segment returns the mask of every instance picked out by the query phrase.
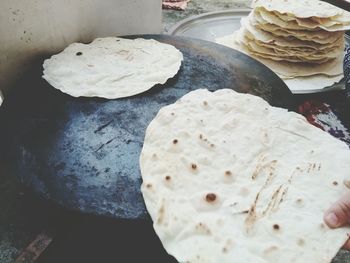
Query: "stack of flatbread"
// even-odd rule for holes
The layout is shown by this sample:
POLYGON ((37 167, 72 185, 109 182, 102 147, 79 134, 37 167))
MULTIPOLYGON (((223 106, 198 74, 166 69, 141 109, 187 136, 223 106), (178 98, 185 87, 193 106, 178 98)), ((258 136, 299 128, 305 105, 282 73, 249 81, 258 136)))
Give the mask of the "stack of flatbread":
POLYGON ((301 77, 321 76, 323 84, 336 81, 342 79, 342 63, 344 48, 344 31, 350 29, 350 13, 324 2, 316 0, 302 0, 298 1, 284 0, 257 0, 253 2, 253 10, 248 17, 242 19, 241 24, 241 28, 232 35, 219 39, 218 42, 240 50, 256 58, 276 72, 282 79, 289 79, 301 77))

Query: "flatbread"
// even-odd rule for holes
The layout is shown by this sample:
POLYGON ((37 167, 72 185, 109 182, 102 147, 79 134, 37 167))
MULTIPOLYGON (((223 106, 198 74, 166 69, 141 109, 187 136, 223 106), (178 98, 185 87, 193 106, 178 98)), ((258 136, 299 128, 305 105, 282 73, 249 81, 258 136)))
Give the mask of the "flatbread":
POLYGON ((322 44, 311 41, 305 41, 294 38, 294 39, 283 37, 278 37, 270 33, 255 27, 256 21, 254 16, 255 12, 251 12, 248 17, 241 19, 241 26, 239 34, 242 35, 242 41, 252 55, 277 61, 297 62, 314 63, 321 64, 336 58, 342 54, 344 49, 344 37, 340 36, 337 40, 328 44, 322 44))
POLYGON ((266 12, 270 15, 278 18, 277 22, 282 22, 280 21, 288 22, 287 26, 293 25, 297 25, 297 27, 313 29, 317 28, 321 28, 328 31, 342 31, 350 29, 350 12, 348 12, 335 6, 325 2, 317 0, 300 0, 296 1, 292 0, 255 0, 252 4, 256 11, 266 12))
MULTIPOLYGON (((310 41, 305 40, 301 40, 296 38, 292 39, 281 36, 277 36, 272 33, 265 31, 252 25, 257 24, 252 12, 247 18, 242 18, 241 23, 242 27, 246 30, 245 35, 265 43, 273 43, 278 46, 292 48, 292 47, 307 48, 321 51, 325 49, 330 49, 335 47, 339 47, 343 48, 344 44, 344 38, 342 34, 336 34, 337 36, 332 42, 328 43, 319 43, 309 40, 310 41)), ((292 36, 291 34, 288 36, 292 36)))
POLYGON ((338 56, 343 54, 343 50, 339 50, 336 54, 331 53, 322 55, 316 54, 315 55, 309 54, 308 55, 288 52, 283 52, 279 51, 272 46, 268 47, 259 46, 255 41, 247 40, 246 39, 245 44, 251 53, 254 55, 265 57, 269 59, 281 61, 288 61, 300 63, 300 62, 311 63, 319 63, 317 64, 325 63, 329 61, 338 57, 338 56))
POLYGON ((332 43, 336 41, 341 37, 345 34, 341 31, 337 32, 329 32, 321 29, 315 30, 297 30, 282 28, 276 25, 264 22, 257 14, 252 21, 254 26, 277 36, 282 36, 286 37, 291 36, 298 39, 307 41, 311 41, 322 44, 332 43))
POLYGON ((326 209, 345 192, 345 187, 342 182, 350 168, 350 151, 346 144, 308 123, 302 116, 280 108, 271 107, 263 99, 250 95, 237 93, 231 90, 220 90, 213 93, 206 90, 197 90, 187 94, 174 104, 162 108, 147 129, 140 160, 143 183, 141 188, 147 209, 153 221, 153 226, 165 249, 180 262, 245 263, 249 262, 262 263, 282 263, 329 262, 348 238, 349 227, 330 230, 323 222, 323 215, 326 209))
POLYGON ((53 56, 44 62, 44 66, 43 78, 47 80, 52 86, 74 97, 100 97, 109 99, 113 99, 127 97, 141 93, 148 90, 157 84, 163 84, 177 73, 180 68, 183 57, 182 53, 173 46, 153 40, 139 39, 134 40, 114 37, 107 38, 99 38, 88 44, 75 43, 70 45, 63 51, 59 54, 53 56))
POLYGON ((285 47, 276 45, 272 43, 272 44, 262 42, 258 40, 254 39, 254 43, 255 42, 260 46, 271 48, 273 48, 277 54, 278 53, 280 52, 282 53, 298 55, 304 56, 313 55, 324 55, 327 57, 335 57, 339 56, 343 49, 344 45, 345 44, 341 44, 338 46, 333 47, 320 50, 304 47, 285 47))
POLYGON ((345 13, 343 10, 328 3, 322 1, 316 0, 297 0, 299 1, 291 0, 255 0, 251 3, 253 8, 257 8, 261 7, 269 11, 276 11, 282 14, 287 14, 294 17, 303 18, 308 18, 312 17, 325 18, 336 17, 345 13))
MULTIPOLYGON (((284 79, 284 81, 288 87, 294 94, 303 93, 306 91, 310 93, 315 92, 317 92, 324 88, 330 87, 335 84, 339 82, 344 77, 343 74, 337 76, 331 77, 323 75, 316 75, 305 77, 292 78, 288 79, 284 79)), ((344 88, 345 90, 345 85, 344 88)))
POLYGON ((299 23, 296 21, 286 21, 282 20, 279 16, 277 16, 273 13, 266 10, 262 8, 256 8, 258 9, 254 9, 254 11, 256 15, 261 17, 261 20, 264 20, 266 24, 267 23, 278 25, 278 26, 286 29, 299 30, 313 30, 319 28, 323 29, 330 32, 341 31, 349 30, 350 28, 350 24, 341 24, 335 23, 335 24, 331 26, 319 25, 307 23, 307 21, 304 21, 304 23, 299 23))
POLYGON ((310 30, 314 29, 304 28, 300 27, 295 21, 288 22, 281 19, 277 16, 272 13, 267 11, 264 9, 254 9, 254 15, 264 24, 268 23, 269 24, 273 24, 278 26, 282 28, 296 30, 301 30, 299 29, 306 30, 310 30))
POLYGON ((326 28, 332 27, 336 25, 340 26, 350 24, 349 20, 345 23, 341 18, 340 21, 336 20, 335 17, 331 18, 320 18, 316 17, 304 18, 299 18, 294 16, 278 13, 280 12, 273 12, 273 14, 277 16, 281 19, 285 21, 290 21, 288 22, 295 21, 300 27, 316 28, 321 25, 322 26, 326 28))
POLYGON ((238 33, 241 31, 236 31, 236 33, 231 35, 226 36, 221 38, 217 38, 216 41, 218 43, 237 50, 242 52, 256 59, 268 67, 276 73, 282 78, 290 78, 304 76, 310 76, 314 75, 321 74, 329 76, 337 76, 343 73, 342 63, 343 58, 343 54, 337 58, 328 63, 318 65, 306 63, 302 63, 284 62, 283 61, 277 62, 270 59, 265 59, 252 54, 242 41, 242 36, 238 33))

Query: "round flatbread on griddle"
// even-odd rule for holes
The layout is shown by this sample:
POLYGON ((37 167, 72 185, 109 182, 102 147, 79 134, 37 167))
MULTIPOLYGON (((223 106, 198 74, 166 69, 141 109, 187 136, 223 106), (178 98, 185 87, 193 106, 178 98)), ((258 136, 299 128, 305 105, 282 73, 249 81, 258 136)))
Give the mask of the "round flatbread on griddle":
POLYGON ((47 80, 52 86, 61 91, 75 97, 100 97, 110 99, 122 98, 132 96, 141 93, 150 89, 157 84, 163 84, 170 78, 176 75, 180 68, 183 57, 182 53, 173 46, 153 40, 139 39, 128 39, 113 37, 107 38, 99 38, 88 44, 75 43, 68 46, 65 50, 45 61, 43 66, 44 70, 43 78, 47 80))

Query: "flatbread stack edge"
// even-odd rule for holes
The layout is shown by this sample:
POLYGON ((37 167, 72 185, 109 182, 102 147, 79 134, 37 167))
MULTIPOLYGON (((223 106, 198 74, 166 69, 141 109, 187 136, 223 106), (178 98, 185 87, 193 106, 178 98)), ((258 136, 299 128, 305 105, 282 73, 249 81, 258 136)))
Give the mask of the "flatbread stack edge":
POLYGON ((281 78, 286 80, 291 78, 313 76, 312 81, 319 75, 328 76, 332 79, 342 79, 342 59, 344 55, 344 31, 350 29, 350 13, 324 2, 317 0, 302 0, 298 1, 286 0, 255 0, 252 5, 253 9, 249 16, 241 20, 241 28, 231 36, 217 39, 218 43, 237 49, 257 59, 277 73, 281 78))
POLYGON ((280 263, 330 262, 339 249, 348 238, 347 233, 350 228, 330 229, 323 223, 323 214, 328 207, 343 194, 346 189, 342 182, 350 168, 350 154, 347 145, 308 123, 301 115, 279 108, 272 107, 261 98, 228 90, 220 90, 212 93, 206 90, 197 90, 187 94, 175 103, 162 108, 147 129, 140 159, 140 165, 143 183, 141 188, 147 209, 151 216, 155 230, 167 252, 172 255, 180 262, 244 263, 248 262, 267 263, 271 262, 280 263))
POLYGON ((74 97, 100 97, 110 99, 122 98, 132 96, 141 93, 150 89, 157 84, 163 84, 170 78, 177 74, 181 66, 183 56, 181 52, 172 45, 161 43, 152 39, 129 39, 113 37, 95 39, 91 44, 74 43, 70 45, 62 52, 46 60, 43 65, 44 70, 43 77, 46 80, 55 88, 74 97))

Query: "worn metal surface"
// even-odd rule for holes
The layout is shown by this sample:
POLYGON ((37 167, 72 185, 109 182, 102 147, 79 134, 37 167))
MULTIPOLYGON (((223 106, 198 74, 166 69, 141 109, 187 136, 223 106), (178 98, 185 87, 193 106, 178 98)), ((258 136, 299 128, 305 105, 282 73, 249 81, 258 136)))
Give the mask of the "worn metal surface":
POLYGON ((68 208, 85 212, 121 218, 137 218, 145 216, 146 212, 140 190, 141 179, 138 162, 146 127, 162 106, 172 103, 188 92, 200 88, 216 89, 228 88, 261 96, 275 106, 293 107, 291 94, 282 81, 268 69, 245 55, 228 48, 205 41, 160 35, 144 36, 174 45, 184 53, 184 61, 178 74, 164 85, 158 85, 147 92, 130 98, 111 100, 92 98, 73 98, 54 89, 41 79, 41 67, 35 68, 30 74, 30 79, 25 78, 19 86, 5 101, 1 111, 1 121, 4 125, 2 138, 6 138, 11 150, 11 165, 17 177, 26 185, 32 188, 46 198, 50 199, 68 208))

